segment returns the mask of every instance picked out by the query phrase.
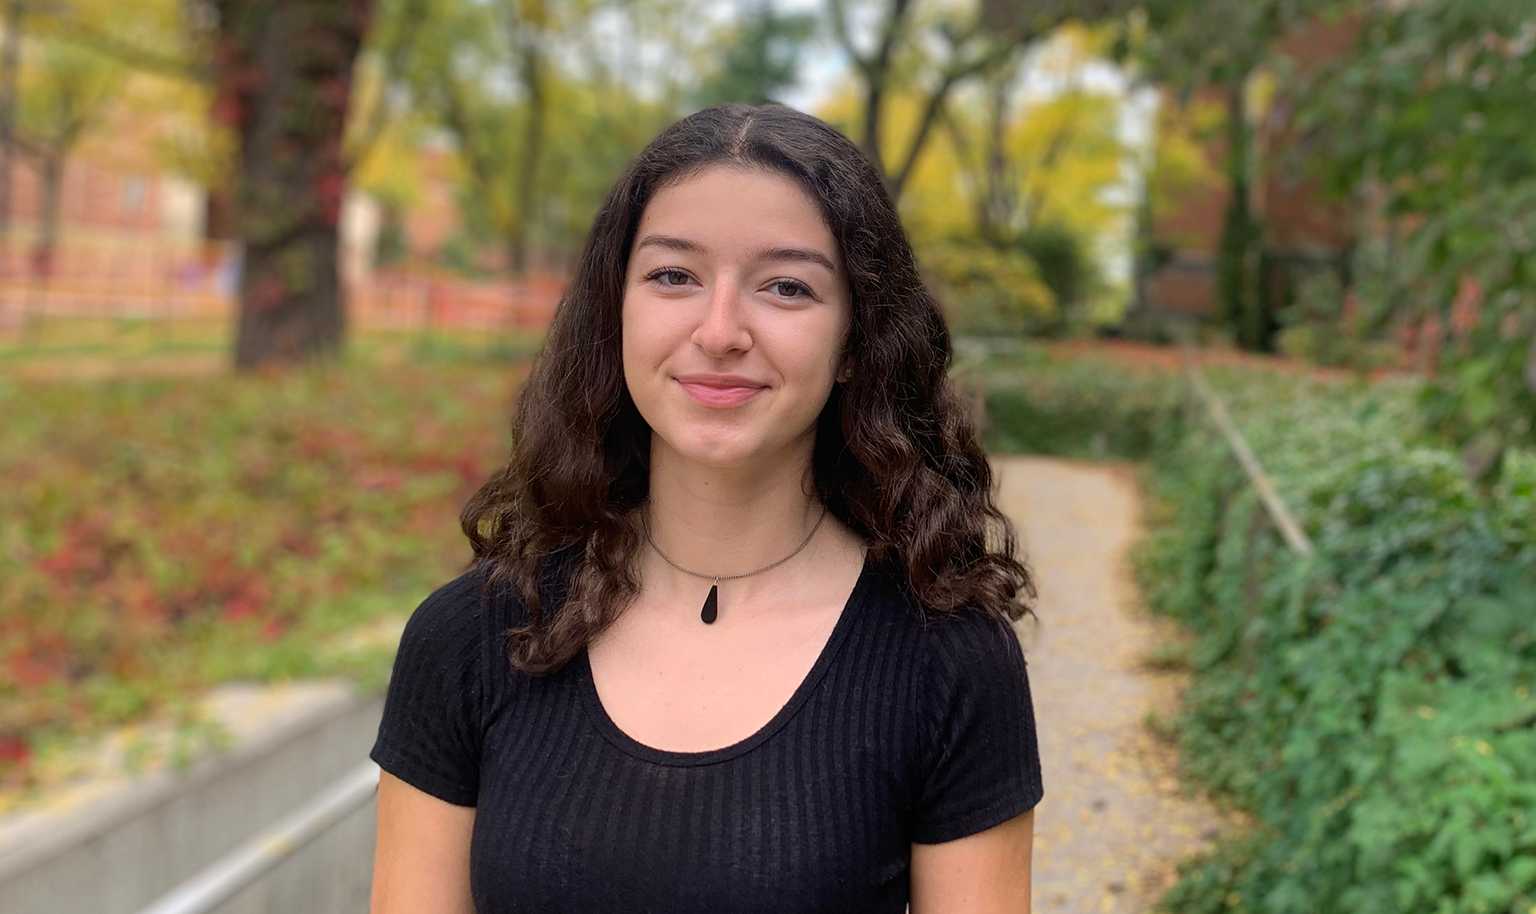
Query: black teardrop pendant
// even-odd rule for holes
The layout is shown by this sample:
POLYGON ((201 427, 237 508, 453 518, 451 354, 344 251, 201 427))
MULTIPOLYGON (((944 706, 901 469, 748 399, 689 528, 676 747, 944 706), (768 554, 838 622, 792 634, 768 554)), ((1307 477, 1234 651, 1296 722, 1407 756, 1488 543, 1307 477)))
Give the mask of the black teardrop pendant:
POLYGON ((718 611, 717 588, 717 584, 712 584, 711 588, 701 611, 701 620, 707 624, 713 624, 716 620, 718 611))

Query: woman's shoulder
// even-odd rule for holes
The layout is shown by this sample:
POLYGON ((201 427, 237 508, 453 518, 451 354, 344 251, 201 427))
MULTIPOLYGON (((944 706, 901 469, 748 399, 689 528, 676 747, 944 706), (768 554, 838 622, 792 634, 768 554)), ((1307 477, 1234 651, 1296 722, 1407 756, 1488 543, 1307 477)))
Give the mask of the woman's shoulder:
POLYGON ((471 567, 438 584, 420 600, 407 618, 401 640, 402 650, 409 649, 418 654, 435 655, 472 649, 482 638, 485 619, 483 599, 485 578, 483 568, 471 567))
POLYGON ((1023 658, 1019 632, 1012 623, 995 612, 972 602, 952 608, 937 608, 920 596, 900 571, 884 564, 874 566, 867 616, 880 631, 876 651, 895 651, 901 666, 912 665, 929 687, 951 688, 956 680, 976 676, 983 680, 1014 677, 1023 658))
POLYGON ((969 603, 952 608, 938 609, 920 597, 901 574, 887 567, 876 568, 878 579, 872 597, 879 605, 878 617, 893 631, 928 679, 935 684, 953 685, 955 680, 978 676, 982 680, 1014 677, 1024 663, 1022 644, 1018 630, 1011 621, 980 605, 969 603))
POLYGON ((966 604, 950 609, 937 609, 918 594, 896 562, 889 560, 871 561, 870 571, 872 582, 870 599, 879 606, 880 616, 889 623, 920 634, 924 641, 949 641, 984 635, 994 635, 1000 630, 1011 630, 1011 625, 996 614, 977 605, 966 604))
POLYGON ((439 584, 418 603, 407 621, 401 642, 427 642, 445 650, 466 650, 484 642, 488 634, 521 624, 527 614, 527 608, 513 585, 495 577, 489 564, 478 562, 439 584))

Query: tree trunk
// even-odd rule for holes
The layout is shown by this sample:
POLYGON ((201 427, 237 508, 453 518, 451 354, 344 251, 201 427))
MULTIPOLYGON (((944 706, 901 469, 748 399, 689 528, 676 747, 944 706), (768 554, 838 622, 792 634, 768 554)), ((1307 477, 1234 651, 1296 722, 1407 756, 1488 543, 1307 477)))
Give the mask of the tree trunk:
POLYGON ((3 50, 0 50, 0 271, 9 270, 9 232, 11 219, 16 115, 18 97, 17 86, 23 10, 21 0, 6 0, 3 50))
POLYGON ((1246 76, 1234 76, 1227 88, 1226 122, 1228 187, 1218 264, 1218 288, 1223 318, 1241 348, 1250 349, 1259 348, 1257 313, 1259 303, 1254 288, 1253 252, 1255 228, 1249 204, 1249 133, 1245 92, 1246 76))
POLYGON ((57 240, 60 202, 66 159, 63 153, 51 152, 45 154, 40 163, 42 194, 41 222, 34 259, 46 281, 52 274, 53 258, 57 240))
POLYGON ((868 56, 861 53, 853 42, 847 20, 847 11, 843 3, 833 0, 832 7, 834 30, 845 51, 854 62, 856 71, 864 78, 864 106, 862 112, 862 133, 858 143, 886 180, 894 198, 897 194, 893 176, 887 169, 882 152, 882 123, 884 99, 892 67, 895 48, 904 35, 912 8, 912 0, 889 0, 879 31, 876 50, 868 56))
POLYGON ((366 32, 373 0, 214 0, 218 15, 215 115, 233 127, 239 140, 235 184, 235 221, 244 251, 234 363, 237 371, 336 354, 344 342, 346 319, 338 268, 340 217, 347 176, 342 140, 351 95, 353 66, 366 32))
POLYGON ((514 44, 520 55, 519 68, 526 96, 526 116, 517 193, 516 222, 509 245, 510 270, 519 277, 526 272, 530 242, 530 229, 537 221, 539 197, 539 173, 547 123, 547 94, 544 81, 543 21, 516 21, 512 27, 514 44))
POLYGON ((227 185, 214 185, 207 188, 204 206, 204 225, 203 236, 205 241, 230 241, 238 238, 238 228, 235 222, 235 203, 233 193, 227 185))
POLYGON ((890 177, 884 162, 881 146, 881 126, 885 80, 885 74, 882 72, 869 78, 865 88, 865 96, 863 112, 862 141, 863 149, 870 160, 889 181, 890 177))
POLYGON ((979 208, 978 228, 983 237, 994 244, 1000 244, 1014 226, 1017 200, 1013 171, 1007 153, 1006 136, 1012 105, 1012 90, 1016 74, 1011 67, 994 76, 988 89, 988 125, 984 168, 985 176, 982 204, 979 208))
POLYGON ((47 293, 53 271, 53 260, 57 237, 59 208, 66 158, 64 153, 54 149, 44 148, 38 153, 37 164, 42 192, 39 233, 30 252, 30 271, 24 305, 25 309, 24 327, 30 328, 39 326, 45 315, 47 293))

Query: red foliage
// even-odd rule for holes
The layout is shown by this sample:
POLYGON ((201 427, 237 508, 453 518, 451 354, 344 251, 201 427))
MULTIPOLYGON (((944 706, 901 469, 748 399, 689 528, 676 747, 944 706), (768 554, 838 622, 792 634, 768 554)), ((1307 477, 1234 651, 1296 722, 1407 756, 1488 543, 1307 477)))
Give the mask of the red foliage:
POLYGON ((224 605, 221 615, 225 620, 236 621, 257 616, 266 609, 271 596, 269 586, 260 578, 250 575, 239 581, 232 589, 225 591, 223 599, 224 605))
POLYGON ((211 116, 216 123, 236 130, 241 123, 245 109, 244 103, 233 93, 226 91, 220 91, 215 98, 211 107, 211 116))
POLYGON ((87 587, 97 584, 110 576, 114 562, 129 549, 129 545, 112 536, 103 517, 99 515, 83 515, 72 520, 65 530, 62 542, 51 552, 36 560, 35 566, 57 584, 87 587))
POLYGON ((36 688, 67 677, 70 669, 70 645, 62 636, 51 634, 37 639, 30 644, 11 651, 6 657, 5 670, 10 680, 23 688, 36 688))
MULTIPOLYGON (((152 624, 176 625, 194 614, 217 611, 222 619, 230 621, 262 617, 268 610, 272 597, 270 585, 261 576, 259 569, 241 567, 229 552, 212 552, 205 541, 184 544, 179 550, 189 565, 200 570, 200 576, 175 593, 163 597, 151 594, 140 595, 136 603, 131 604, 135 617, 145 619, 152 624)), ((175 544, 167 542, 167 548, 173 548, 175 544)))
POLYGON ((216 81, 214 98, 211 105, 211 115, 216 123, 235 129, 240 127, 246 107, 240 95, 239 88, 235 75, 244 59, 243 49, 232 39, 225 37, 215 43, 212 50, 213 65, 216 81))
POLYGON ((158 629, 169 623, 171 615, 171 607, 148 583, 141 580, 134 580, 127 585, 126 603, 130 617, 144 627, 151 629, 158 629))
POLYGON ((476 456, 468 453, 454 454, 431 453, 415 456, 407 465, 407 469, 416 472, 438 472, 449 471, 458 475, 463 485, 478 485, 487 473, 476 456))
POLYGON ((282 535, 278 542, 279 547, 287 552, 306 558, 313 558, 319 555, 320 551, 319 546, 308 532, 296 530, 290 530, 282 535))
POLYGON ((260 94, 270 82, 270 77, 266 71, 254 63, 251 63, 237 68, 231 72, 230 78, 235 90, 245 96, 252 96, 260 94))
POLYGON ((334 225, 338 223, 346 187, 346 177, 338 170, 326 170, 316 177, 313 189, 321 217, 327 225, 334 225))
POLYGON ((339 112, 344 111, 349 101, 352 89, 351 81, 346 73, 334 75, 318 83, 315 90, 318 97, 327 107, 339 112))
POLYGON ((363 469, 357 476, 357 484, 360 488, 372 490, 394 491, 400 487, 404 480, 403 474, 399 468, 384 466, 375 466, 363 469))
POLYGON ((481 480, 485 473, 477 459, 470 455, 460 455, 454 462, 454 467, 460 476, 461 482, 467 485, 472 484, 478 484, 481 480))
POLYGON ((353 462, 362 459, 367 449, 367 441, 356 430, 343 427, 309 427, 301 430, 296 437, 296 451, 305 459, 326 459, 353 462))
POLYGON ((17 767, 26 768, 32 760, 32 750, 25 736, 11 733, 0 733, 0 772, 17 767))

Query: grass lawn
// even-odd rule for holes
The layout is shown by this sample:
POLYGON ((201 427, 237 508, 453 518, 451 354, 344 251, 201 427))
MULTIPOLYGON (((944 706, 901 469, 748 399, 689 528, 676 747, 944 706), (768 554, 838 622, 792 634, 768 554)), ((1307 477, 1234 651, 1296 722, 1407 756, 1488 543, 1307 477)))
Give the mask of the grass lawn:
MULTIPOLYGON (((53 319, 42 322, 23 335, 15 329, 0 335, 0 377, 97 377, 147 373, 200 374, 223 371, 229 359, 232 328, 227 319, 195 318, 170 321, 147 318, 110 317, 53 319)), ((542 341, 542 332, 507 332, 444 327, 425 333, 417 329, 368 328, 350 335, 345 357, 364 361, 513 359, 533 353, 542 341)))

